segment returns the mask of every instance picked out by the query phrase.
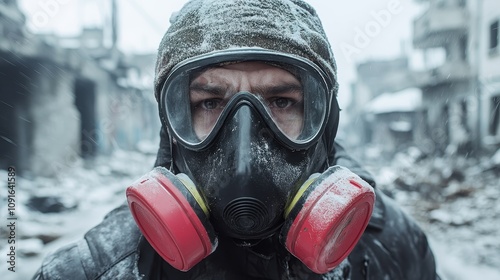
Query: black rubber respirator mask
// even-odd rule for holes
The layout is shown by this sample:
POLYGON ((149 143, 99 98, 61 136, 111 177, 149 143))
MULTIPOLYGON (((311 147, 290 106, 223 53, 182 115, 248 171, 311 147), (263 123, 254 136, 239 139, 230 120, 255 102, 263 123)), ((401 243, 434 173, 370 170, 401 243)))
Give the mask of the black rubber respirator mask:
POLYGON ((320 274, 330 271, 346 258, 360 238, 370 219, 375 198, 372 187, 348 169, 338 166, 327 167, 325 143, 322 137, 331 111, 339 109, 330 92, 331 87, 321 69, 311 62, 296 56, 257 49, 244 49, 209 54, 187 60, 175 67, 165 82, 159 101, 162 120, 172 138, 173 163, 171 169, 157 167, 127 188, 128 203, 134 218, 144 236, 163 259, 178 270, 187 271, 212 253, 217 247, 217 233, 247 244, 278 234, 281 242, 287 250, 313 271, 320 274), (195 85, 193 80, 206 70, 241 62, 260 62, 288 71, 299 81, 299 85, 272 83, 255 92, 232 92, 228 89, 195 85))

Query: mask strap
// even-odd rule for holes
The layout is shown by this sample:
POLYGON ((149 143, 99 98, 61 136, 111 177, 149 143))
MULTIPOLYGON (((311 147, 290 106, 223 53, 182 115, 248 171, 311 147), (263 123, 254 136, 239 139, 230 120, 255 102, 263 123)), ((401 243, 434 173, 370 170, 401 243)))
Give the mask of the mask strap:
POLYGON ((162 166, 168 169, 171 169, 172 163, 172 142, 171 137, 168 132, 166 127, 162 126, 162 127, 160 131, 160 145, 157 154, 156 160, 154 166, 156 167, 158 166, 162 166))

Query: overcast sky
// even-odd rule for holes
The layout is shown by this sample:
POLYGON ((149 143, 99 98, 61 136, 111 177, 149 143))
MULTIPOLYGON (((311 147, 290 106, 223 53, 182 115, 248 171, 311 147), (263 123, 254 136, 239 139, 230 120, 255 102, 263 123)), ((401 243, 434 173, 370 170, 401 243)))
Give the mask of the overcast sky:
MULTIPOLYGON (((316 8, 333 48, 337 60, 339 75, 340 90, 339 97, 341 105, 346 105, 350 99, 350 90, 349 85, 355 78, 355 63, 369 59, 396 57, 402 53, 402 45, 411 48, 411 22, 420 13, 421 7, 417 5, 415 0, 362 0, 342 1, 308 0, 311 5, 316 8)), ((50 32, 62 35, 77 35, 80 31, 82 26, 100 25, 109 23, 109 0, 19 0, 20 6, 27 16, 27 26, 34 32, 50 32)), ((187 0, 118 0, 120 33, 119 38, 119 45, 123 51, 136 53, 155 52, 163 34, 169 25, 169 18, 172 12, 178 11, 187 0)))

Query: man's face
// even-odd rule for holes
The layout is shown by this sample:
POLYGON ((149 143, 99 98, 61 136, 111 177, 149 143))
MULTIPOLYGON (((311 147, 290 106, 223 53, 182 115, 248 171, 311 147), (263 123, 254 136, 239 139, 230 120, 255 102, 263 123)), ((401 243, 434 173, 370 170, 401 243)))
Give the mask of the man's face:
POLYGON ((291 139, 296 139, 302 130, 304 117, 304 100, 302 86, 299 80, 289 72, 283 69, 260 62, 241 62, 207 69, 193 79, 190 84, 190 98, 193 126, 197 136, 201 139, 205 139, 212 129, 224 108, 234 94, 245 91, 254 94, 265 104, 278 127, 291 139))

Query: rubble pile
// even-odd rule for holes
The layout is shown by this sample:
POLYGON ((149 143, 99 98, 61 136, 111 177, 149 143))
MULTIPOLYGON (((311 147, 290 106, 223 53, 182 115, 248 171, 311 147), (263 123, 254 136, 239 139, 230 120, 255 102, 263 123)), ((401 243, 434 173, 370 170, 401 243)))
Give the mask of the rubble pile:
MULTIPOLYGON (((30 279, 40 266, 43 258, 54 251, 67 244, 83 238, 83 234, 101 221, 108 212, 125 202, 125 188, 153 167, 154 155, 136 152, 118 150, 113 155, 99 158, 91 162, 79 161, 58 173, 56 177, 47 178, 41 177, 32 178, 17 176, 16 181, 16 266, 16 271, 2 276, 4 280, 30 279)), ((0 247, 0 254, 5 256, 9 248, 7 242, 1 242, 0 247)), ((0 239, 4 240, 8 236, 7 228, 0 227, 0 239)), ((4 205, 7 198, 5 191, 0 194, 0 205, 4 205)), ((8 212, 2 207, 0 219, 6 221, 8 212)), ((0 178, 7 178, 7 171, 0 169, 0 178)), ((0 183, 1 190, 6 190, 6 181, 0 183)), ((4 262, 1 262, 0 268, 5 271, 4 262)))
POLYGON ((381 167, 371 166, 371 171, 378 179, 380 187, 385 192, 391 196, 411 214, 428 234, 434 243, 442 245, 447 254, 457 256, 463 263, 488 267, 500 272, 500 203, 498 203, 500 196, 500 150, 492 157, 486 157, 478 159, 455 155, 441 158, 425 157, 417 150, 412 149, 396 155, 389 166, 381 167))

